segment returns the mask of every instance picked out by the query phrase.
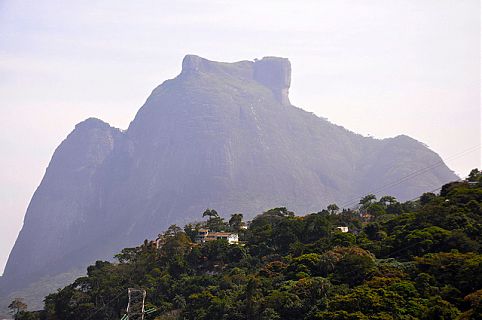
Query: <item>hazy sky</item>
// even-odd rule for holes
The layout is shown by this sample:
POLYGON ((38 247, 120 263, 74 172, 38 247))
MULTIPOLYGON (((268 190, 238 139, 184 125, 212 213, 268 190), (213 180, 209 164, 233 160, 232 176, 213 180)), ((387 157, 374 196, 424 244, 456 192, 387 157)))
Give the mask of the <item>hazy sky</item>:
POLYGON ((480 0, 434 0, 228 1, 119 1, 72 1, 0 0, 0 274, 20 228, 27 206, 45 171, 53 151, 77 123, 92 115, 121 128, 126 128, 155 85, 179 73, 183 56, 190 53, 221 61, 249 60, 270 55, 288 57, 292 64, 291 102, 296 105, 356 132, 381 138, 407 134, 425 143, 441 155, 455 172, 465 176, 471 168, 480 167, 481 120, 480 107, 480 0))

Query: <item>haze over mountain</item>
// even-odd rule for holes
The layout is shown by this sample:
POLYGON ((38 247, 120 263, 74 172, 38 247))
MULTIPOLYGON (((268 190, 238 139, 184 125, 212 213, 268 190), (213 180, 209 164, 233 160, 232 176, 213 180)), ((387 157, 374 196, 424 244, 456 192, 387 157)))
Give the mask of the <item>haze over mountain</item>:
POLYGON ((331 203, 351 204, 365 194, 379 189, 378 195, 391 194, 402 200, 407 200, 458 178, 444 164, 440 157, 421 143, 407 136, 379 140, 358 135, 290 104, 288 93, 291 77, 290 62, 285 58, 267 57, 260 60, 231 63, 214 62, 190 54, 184 58, 181 75, 156 87, 126 131, 119 130, 100 120, 91 118, 81 122, 56 150, 44 176, 28 207, 23 227, 11 253, 1 281, 1 290, 4 294, 25 287, 46 276, 53 276, 83 267, 98 259, 109 259, 120 249, 154 237, 172 223, 180 224, 199 219, 202 211, 209 206, 224 215, 242 211, 247 218, 270 208, 284 206, 299 213, 319 211, 331 203))

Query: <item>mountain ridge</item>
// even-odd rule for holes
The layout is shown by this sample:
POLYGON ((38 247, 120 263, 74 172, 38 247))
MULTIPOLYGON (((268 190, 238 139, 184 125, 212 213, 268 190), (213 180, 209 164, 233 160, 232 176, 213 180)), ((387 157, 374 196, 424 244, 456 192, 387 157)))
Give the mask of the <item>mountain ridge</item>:
MULTIPOLYGON (((23 228, 10 255, 2 282, 2 290, 7 291, 24 286, 43 276, 66 272, 71 268, 84 266, 96 259, 109 259, 120 248, 141 242, 144 238, 153 236, 172 223, 184 223, 194 219, 208 206, 224 214, 240 211, 249 217, 272 207, 284 206, 301 213, 317 212, 330 203, 344 203, 376 188, 396 181, 413 172, 442 161, 438 155, 413 138, 402 136, 380 140, 364 137, 291 105, 288 95, 291 78, 291 67, 288 59, 271 57, 258 60, 229 63, 215 62, 189 54, 183 60, 181 73, 174 79, 167 80, 155 88, 126 130, 120 130, 99 119, 90 118, 79 123, 57 149, 27 210, 23 228)), ((386 191, 403 201, 457 178, 444 164, 422 174, 401 187, 386 191)))

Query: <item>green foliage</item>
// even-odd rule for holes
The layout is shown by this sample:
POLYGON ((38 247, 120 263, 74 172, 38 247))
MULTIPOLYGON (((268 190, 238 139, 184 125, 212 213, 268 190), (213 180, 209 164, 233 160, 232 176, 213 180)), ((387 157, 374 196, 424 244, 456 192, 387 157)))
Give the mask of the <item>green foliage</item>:
POLYGON ((118 319, 124 314, 127 303, 127 287, 146 288, 149 306, 157 309, 156 319, 252 319, 256 320, 301 319, 479 319, 482 312, 482 194, 481 173, 476 170, 471 172, 467 181, 456 182, 445 185, 439 195, 425 193, 416 201, 400 203, 393 197, 383 196, 377 202, 375 195, 368 195, 361 200, 359 210, 341 210, 334 203, 325 210, 300 217, 285 208, 274 208, 255 217, 247 230, 242 230, 243 214, 233 214, 227 224, 214 209, 207 209, 202 215, 208 218, 206 222, 187 225, 182 229, 174 225, 159 236, 159 248, 152 242, 146 241, 138 247, 124 249, 116 256, 118 263, 98 261, 87 269, 87 276, 79 278, 70 285, 45 298, 45 309, 40 312, 29 312, 16 309, 16 319, 118 319), (237 246, 221 240, 195 244, 197 232, 202 226, 214 230, 228 230, 242 233, 244 242, 237 246), (350 232, 344 234, 338 230, 339 226, 349 227, 350 232))
POLYGON ((234 213, 236 214, 232 214, 230 219, 229 221, 229 225, 232 231, 238 232, 240 231, 243 224, 243 214, 239 213, 234 213))
POLYGON ((331 204, 327 206, 327 210, 332 214, 334 214, 338 213, 338 212, 340 208, 335 204, 331 204))
POLYGON ((208 220, 205 225, 210 231, 216 231, 214 232, 223 231, 227 228, 227 226, 223 218, 219 216, 219 215, 216 210, 207 208, 204 212, 203 211, 202 217, 208 217, 208 220))

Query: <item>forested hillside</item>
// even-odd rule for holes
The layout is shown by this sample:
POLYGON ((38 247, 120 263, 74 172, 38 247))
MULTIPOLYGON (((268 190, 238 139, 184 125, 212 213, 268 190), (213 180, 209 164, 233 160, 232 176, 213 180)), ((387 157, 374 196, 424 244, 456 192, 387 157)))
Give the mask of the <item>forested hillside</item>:
POLYGON ((56 319, 60 320, 119 319, 126 313, 128 287, 146 289, 146 308, 157 311, 146 315, 146 319, 447 319, 482 319, 482 173, 475 168, 467 180, 449 183, 443 186, 439 194, 426 193, 416 199, 402 203, 389 196, 378 198, 370 194, 363 198, 356 210, 339 209, 335 204, 320 212, 299 216, 285 208, 276 208, 257 215, 245 230, 239 214, 234 214, 227 223, 213 210, 206 210, 207 222, 188 224, 183 229, 174 225, 161 235, 162 245, 158 249, 155 243, 147 240, 138 247, 125 249, 116 256, 118 263, 99 261, 88 268, 88 275, 45 298, 45 310, 37 312, 18 311, 16 319, 56 319), (193 242, 200 227, 239 233, 241 244, 230 244, 223 239, 200 244, 193 242), (348 232, 343 232, 337 227, 348 227, 348 232))

